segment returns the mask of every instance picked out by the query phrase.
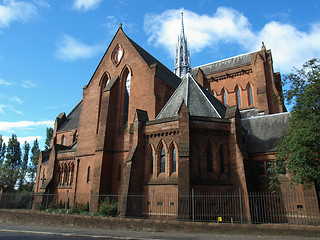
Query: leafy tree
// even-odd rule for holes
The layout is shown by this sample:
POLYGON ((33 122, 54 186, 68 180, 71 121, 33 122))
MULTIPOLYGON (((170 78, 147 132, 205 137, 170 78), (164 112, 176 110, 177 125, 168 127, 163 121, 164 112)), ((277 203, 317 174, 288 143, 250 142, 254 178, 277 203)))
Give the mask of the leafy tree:
POLYGON ((29 166, 29 170, 31 182, 31 186, 33 186, 35 182, 36 172, 37 172, 38 162, 40 154, 39 143, 37 139, 36 139, 33 144, 33 146, 31 150, 31 154, 30 159, 31 160, 29 166))
POLYGON ((53 129, 50 127, 46 129, 46 134, 45 147, 45 151, 48 151, 50 147, 50 142, 53 135, 53 129))
POLYGON ((30 144, 25 141, 23 148, 24 152, 21 166, 20 170, 19 183, 19 191, 24 190, 24 185, 26 174, 28 170, 28 162, 29 158, 30 144))
POLYGON ((21 150, 19 140, 18 142, 17 137, 14 133, 10 139, 9 138, 6 156, 6 160, 3 165, 1 171, 1 178, 3 186, 7 187, 8 191, 13 191, 16 183, 18 179, 21 165, 21 150))
POLYGON ((308 188, 313 184, 320 184, 320 59, 312 59, 304 64, 301 69, 294 69, 294 72, 284 77, 284 83, 290 83, 290 88, 284 91, 284 99, 293 104, 291 115, 289 122, 289 127, 277 144, 277 156, 274 169, 275 173, 270 182, 270 186, 274 187, 278 185, 277 180, 277 175, 286 169, 290 175, 291 181, 294 185, 301 184, 308 188))
POLYGON ((6 148, 6 144, 5 144, 3 139, 1 134, 0 137, 0 168, 1 168, 3 163, 5 159, 6 148))

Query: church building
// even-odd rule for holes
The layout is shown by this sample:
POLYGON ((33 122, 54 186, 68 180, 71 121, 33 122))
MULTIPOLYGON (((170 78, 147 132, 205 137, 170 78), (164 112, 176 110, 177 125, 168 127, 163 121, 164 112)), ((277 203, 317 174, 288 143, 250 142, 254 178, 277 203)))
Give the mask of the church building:
MULTIPOLYGON (((271 51, 263 45, 256 51, 191 68, 189 49, 185 35, 182 18, 181 31, 178 40, 174 65, 174 73, 127 36, 120 26, 87 85, 83 89, 83 98, 68 115, 60 113, 55 120, 54 131, 49 150, 41 152, 34 191, 36 195, 35 205, 40 204, 44 199, 45 194, 54 194, 63 200, 67 194, 70 203, 90 201, 90 211, 98 210, 99 196, 109 194, 120 196, 119 207, 122 216, 126 216, 133 206, 128 196, 133 195, 144 195, 148 199, 157 194, 169 194, 180 197, 194 193, 218 193, 239 192, 243 193, 268 191, 268 177, 271 161, 275 159, 275 142, 288 127, 289 114, 276 98, 282 92, 280 73, 274 73, 271 51)), ((177 215, 188 215, 188 209, 177 202, 164 203, 177 208, 177 215)), ((247 220, 251 219, 250 200, 247 196, 242 202, 247 220)), ((280 191, 288 191, 288 176, 284 173, 281 177, 280 191)), ((144 209, 144 214, 150 210, 144 209)))

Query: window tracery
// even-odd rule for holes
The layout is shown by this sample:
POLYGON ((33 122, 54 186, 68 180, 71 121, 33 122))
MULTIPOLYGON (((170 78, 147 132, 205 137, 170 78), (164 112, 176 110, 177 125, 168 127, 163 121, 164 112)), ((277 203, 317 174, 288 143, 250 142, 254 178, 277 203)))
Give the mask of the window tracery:
POLYGON ((74 174, 74 164, 71 162, 67 163, 64 163, 59 165, 58 170, 59 175, 58 176, 58 185, 61 186, 72 186, 74 174))

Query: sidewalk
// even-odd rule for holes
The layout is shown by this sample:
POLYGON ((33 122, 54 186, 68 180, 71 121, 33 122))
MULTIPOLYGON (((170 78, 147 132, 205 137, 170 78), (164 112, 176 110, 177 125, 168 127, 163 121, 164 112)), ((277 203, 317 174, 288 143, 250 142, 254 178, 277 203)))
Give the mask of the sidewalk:
POLYGON ((268 239, 295 240, 308 238, 315 239, 320 239, 320 228, 309 226, 275 225, 271 225, 235 224, 237 225, 225 224, 190 222, 168 221, 155 220, 133 219, 107 218, 69 215, 63 214, 56 214, 42 213, 37 211, 15 210, 8 210, 0 209, 0 231, 11 231, 29 233, 44 233, 50 235, 88 237, 93 237, 103 239, 195 239, 216 239, 237 239, 241 240, 254 239, 268 239))
POLYGON ((137 240, 161 240, 165 239, 172 240, 184 239, 189 240, 197 240, 195 239, 204 240, 249 240, 247 239, 256 240, 266 239, 281 240, 298 240, 302 239, 319 240, 320 237, 287 236, 280 235, 280 236, 264 234, 231 234, 227 233, 223 234, 205 234, 197 233, 199 234, 181 233, 153 232, 146 232, 123 230, 90 229, 74 227, 46 226, 47 225, 13 224, 15 223, 7 224, 2 224, 1 222, 0 227, 0 237, 2 232, 11 232, 26 233, 46 235, 51 235, 65 237, 83 237, 97 239, 114 239, 137 240))

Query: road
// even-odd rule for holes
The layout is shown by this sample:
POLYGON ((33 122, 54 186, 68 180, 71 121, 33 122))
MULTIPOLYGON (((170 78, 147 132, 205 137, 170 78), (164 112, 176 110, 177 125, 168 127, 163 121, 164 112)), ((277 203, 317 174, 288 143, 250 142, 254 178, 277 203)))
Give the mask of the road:
POLYGON ((193 239, 206 240, 299 240, 303 239, 314 240, 320 240, 320 237, 304 237, 302 232, 301 236, 284 236, 257 234, 250 234, 246 235, 242 234, 230 233, 220 234, 222 233, 212 234, 194 234, 179 232, 174 233, 158 232, 143 232, 124 230, 91 229, 71 227, 46 226, 44 225, 23 225, 0 223, 0 240, 53 240, 57 239, 76 240, 108 239, 145 240, 153 239, 157 240, 163 239, 174 240, 183 239, 189 240, 193 239))

